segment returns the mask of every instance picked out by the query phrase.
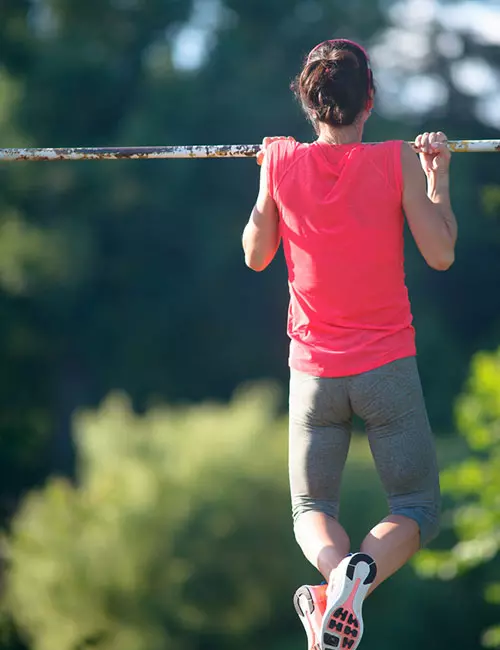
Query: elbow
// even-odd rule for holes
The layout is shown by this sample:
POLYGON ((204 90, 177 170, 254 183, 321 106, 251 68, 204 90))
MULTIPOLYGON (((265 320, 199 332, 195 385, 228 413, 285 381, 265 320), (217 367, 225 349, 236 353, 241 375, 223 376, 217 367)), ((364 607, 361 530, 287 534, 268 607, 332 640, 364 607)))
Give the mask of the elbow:
POLYGON ((243 246, 244 258, 246 266, 252 270, 258 272, 263 271, 267 265, 263 263, 262 257, 259 253, 259 251, 257 247, 253 245, 253 242, 249 241, 245 230, 243 237, 243 246))
POLYGON ((266 269, 272 258, 272 256, 264 254, 267 253, 260 247, 251 245, 245 241, 243 246, 245 263, 247 267, 256 272, 260 272, 266 269))
POLYGON ((453 264, 455 260, 455 255, 453 250, 444 254, 442 254, 431 260, 427 260, 430 267, 437 271, 447 271, 453 264))
POLYGON ((267 268, 268 264, 255 256, 249 255, 245 255, 245 263, 247 267, 256 272, 261 272, 267 268))

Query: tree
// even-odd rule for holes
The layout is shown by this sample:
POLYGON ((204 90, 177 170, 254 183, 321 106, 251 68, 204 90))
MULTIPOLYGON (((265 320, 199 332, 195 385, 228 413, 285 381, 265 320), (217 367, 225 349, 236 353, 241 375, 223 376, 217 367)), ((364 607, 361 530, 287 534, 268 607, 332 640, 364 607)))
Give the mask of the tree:
POLYGON ((75 424, 79 446, 78 488, 58 478, 28 498, 15 519, 9 553, 8 611, 34 650, 73 650, 94 645, 105 650, 143 650, 198 648, 254 647, 257 637, 279 610, 286 620, 293 614, 288 601, 278 597, 285 584, 292 594, 295 550, 290 533, 290 512, 283 451, 287 429, 275 421, 275 391, 265 388, 242 391, 229 408, 210 404, 181 410, 158 406, 143 416, 135 415, 127 399, 118 395, 109 398, 97 412, 80 413, 75 424))
MULTIPOLYGON (((124 389, 140 411, 156 396, 171 401, 229 397, 240 382, 265 376, 287 382, 285 324, 287 292, 282 259, 264 278, 256 278, 243 265, 240 236, 256 189, 258 169, 251 161, 180 161, 176 162, 17 164, 0 166, 0 232, 3 244, 0 266, 0 300, 4 332, 0 346, 1 387, 0 455, 5 471, 0 472, 5 517, 14 511, 17 495, 52 472, 71 475, 75 458, 70 429, 72 411, 82 406, 95 406, 111 390, 124 389)), ((196 70, 179 69, 174 63, 175 37, 192 19, 192 3, 179 0, 128 2, 92 0, 81 5, 57 0, 7 2, 0 26, 1 70, 0 137, 3 146, 31 146, 258 141, 266 131, 284 127, 309 133, 293 102, 287 83, 324 21, 334 24, 351 24, 350 33, 365 37, 384 17, 372 1, 363 0, 363 13, 323 2, 221 2, 219 17, 212 27, 212 47, 196 70)))
MULTIPOLYGON (((3 622, 12 621, 31 650, 78 650, 91 646, 103 650, 202 650, 230 650, 236 646, 249 650, 264 644, 271 650, 302 650, 306 641, 292 604, 292 595, 300 584, 317 584, 320 577, 300 553, 293 535, 286 466, 287 429, 285 419, 277 415, 278 393, 268 385, 240 390, 229 405, 205 404, 184 408, 159 405, 138 416, 125 395, 113 394, 97 409, 78 413, 74 425, 79 460, 76 486, 56 477, 24 498, 7 541, 7 575, 3 622)), ((391 645, 406 634, 408 647, 441 650, 444 634, 454 648, 466 650, 473 642, 484 619, 467 615, 480 602, 475 585, 445 584, 434 586, 417 579, 407 567, 379 589, 365 604, 365 641, 370 647, 387 633, 387 612, 391 611, 391 645), (435 622, 440 634, 428 634, 435 622)), ((355 439, 342 490, 341 522, 349 532, 354 548, 358 548, 367 530, 387 512, 383 494, 371 460, 367 440, 355 439)))
MULTIPOLYGON (((466 391, 457 402, 457 421, 459 430, 465 438, 473 454, 471 458, 445 471, 442 476, 443 491, 455 500, 456 504, 448 517, 458 540, 450 551, 425 551, 417 559, 417 568, 424 577, 436 576, 444 580, 449 580, 461 575, 482 564, 491 562, 500 552, 500 347, 495 353, 478 353, 473 359, 470 377, 466 391)), ((500 647, 500 625, 488 629, 483 636, 483 644, 490 647, 500 647)), ((485 594, 487 601, 494 604, 500 604, 500 581, 487 583, 485 594)))
MULTIPOLYGON (((14 512, 17 496, 28 486, 41 482, 49 471, 71 474, 74 458, 69 424, 74 408, 98 401, 108 390, 102 386, 121 387, 132 373, 124 372, 123 359, 141 356, 114 350, 118 321, 125 323, 121 344, 127 347, 132 337, 149 342, 155 323, 159 323, 155 338, 165 334, 165 317, 144 319, 144 295, 149 293, 151 304, 166 287, 156 262, 165 252, 160 243, 154 252, 151 243, 161 241, 160 232, 170 233, 170 225, 154 215, 140 172, 131 179, 121 167, 17 164, 0 166, 0 311, 2 315, 0 422, 0 517, 2 521, 14 512), (133 289, 134 274, 147 263, 140 256, 148 257, 149 279, 133 289), (116 256, 117 248, 125 253, 128 261, 116 256), (122 206, 130 205, 133 217, 122 206)), ((0 134, 2 146, 109 143, 130 139, 138 129, 136 116, 154 78, 149 54, 162 45, 162 96, 154 98, 173 126, 176 121, 165 98, 175 96, 179 77, 172 64, 172 38, 167 35, 190 17, 191 3, 184 0, 145 0, 140 3, 93 0, 77 5, 57 0, 8 2, 2 4, 0 27, 0 134)), ((153 393, 140 382, 132 387, 137 398, 153 393)), ((151 128, 158 133, 157 122, 151 128)))

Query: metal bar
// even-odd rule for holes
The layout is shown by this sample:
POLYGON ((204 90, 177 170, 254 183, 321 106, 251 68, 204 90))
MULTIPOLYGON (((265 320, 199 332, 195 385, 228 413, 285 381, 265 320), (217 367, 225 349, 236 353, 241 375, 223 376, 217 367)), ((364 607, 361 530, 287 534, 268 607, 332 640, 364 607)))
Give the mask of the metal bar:
POLYGON ((463 140, 449 141, 449 147, 452 151, 457 153, 464 152, 471 152, 482 153, 493 152, 500 153, 500 140, 496 139, 497 140, 463 140))
MULTIPOLYGON (((134 147, 92 148, 44 148, 34 149, 28 148, 0 149, 0 161, 44 161, 67 160, 109 160, 132 159, 194 159, 217 158, 254 158, 261 149, 261 145, 197 145, 195 146, 134 147)), ((454 152, 495 152, 500 153, 500 140, 458 140, 449 142, 450 149, 454 152)))
POLYGON ((0 161, 43 161, 66 160, 91 160, 154 159, 225 158, 248 158, 255 157, 260 149, 260 145, 219 145, 203 146, 176 146, 154 147, 76 148, 14 149, 0 149, 0 161))

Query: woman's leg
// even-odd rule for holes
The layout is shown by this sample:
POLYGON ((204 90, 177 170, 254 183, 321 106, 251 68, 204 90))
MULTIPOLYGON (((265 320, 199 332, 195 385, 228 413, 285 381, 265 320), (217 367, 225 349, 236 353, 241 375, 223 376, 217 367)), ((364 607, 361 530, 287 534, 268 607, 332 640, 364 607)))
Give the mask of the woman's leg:
POLYGON ((289 424, 289 470, 295 533, 297 541, 306 557, 328 580, 332 571, 349 552, 349 538, 338 521, 340 483, 349 448, 351 431, 351 410, 344 379, 319 378, 292 371, 290 385, 289 424))
POLYGON ((419 527, 414 519, 399 515, 390 515, 371 530, 362 543, 361 552, 366 553, 375 559, 377 566, 377 575, 374 582, 371 586, 369 592, 370 593, 385 580, 399 570, 420 548, 420 534, 419 527))
POLYGON ((350 395, 354 411, 365 420, 370 445, 378 473, 387 495, 391 514, 373 528, 362 543, 361 550, 375 559, 377 566, 377 576, 371 590, 397 571, 423 546, 437 535, 439 527, 440 497, 438 468, 434 443, 428 419, 415 358, 411 357, 399 360, 350 380, 350 395))
POLYGON ((328 582, 332 572, 349 552, 350 542, 348 535, 338 521, 329 515, 318 511, 308 511, 299 516, 295 525, 295 535, 298 543, 307 559, 315 566, 328 582))

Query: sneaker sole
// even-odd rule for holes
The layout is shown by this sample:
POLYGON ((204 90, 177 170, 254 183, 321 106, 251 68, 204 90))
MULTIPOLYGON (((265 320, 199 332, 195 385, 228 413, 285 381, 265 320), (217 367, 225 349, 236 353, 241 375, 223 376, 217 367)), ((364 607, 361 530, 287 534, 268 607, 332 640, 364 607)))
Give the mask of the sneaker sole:
POLYGON ((338 595, 335 600, 325 613, 321 634, 321 650, 356 650, 363 633, 362 607, 363 601, 371 585, 375 581, 377 570, 375 562, 368 554, 356 553, 350 559, 345 572, 341 575, 338 589, 338 595))
POLYGON ((312 650, 320 650, 321 646, 320 641, 315 635, 309 622, 308 617, 314 613, 315 609, 315 604, 311 592, 307 586, 300 587, 295 594, 293 600, 294 607, 303 625, 307 635, 308 641, 308 647, 312 650))

